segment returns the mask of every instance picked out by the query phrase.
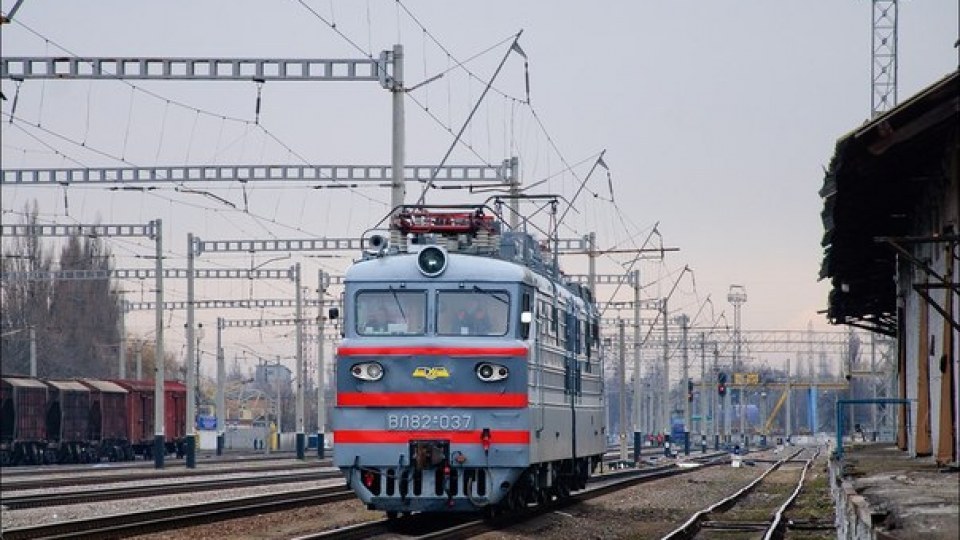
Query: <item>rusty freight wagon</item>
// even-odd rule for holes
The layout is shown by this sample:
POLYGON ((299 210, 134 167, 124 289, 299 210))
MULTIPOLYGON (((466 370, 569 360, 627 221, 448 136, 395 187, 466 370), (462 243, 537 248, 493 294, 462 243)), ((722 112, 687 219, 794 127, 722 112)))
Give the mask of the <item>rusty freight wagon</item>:
POLYGON ((90 389, 90 405, 87 438, 98 459, 106 459, 110 461, 132 460, 134 456, 127 431, 129 427, 128 420, 128 391, 114 382, 94 379, 80 379, 81 383, 90 389))
POLYGON ((48 388, 45 384, 35 379, 11 377, 0 378, 0 465, 39 464, 43 463, 46 440, 46 425, 44 420, 46 408, 48 388))
POLYGON ((77 381, 65 380, 44 380, 49 389, 45 416, 47 439, 45 454, 47 462, 70 463, 84 463, 95 459, 96 455, 92 453, 88 439, 88 428, 90 412, 90 389, 77 381))

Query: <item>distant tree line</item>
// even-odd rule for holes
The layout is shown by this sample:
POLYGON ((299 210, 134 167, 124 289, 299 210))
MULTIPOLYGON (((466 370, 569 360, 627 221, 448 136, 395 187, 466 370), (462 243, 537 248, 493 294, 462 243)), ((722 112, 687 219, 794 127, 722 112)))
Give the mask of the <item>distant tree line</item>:
MULTIPOLYGON (((72 236, 66 239, 56 258, 41 236, 4 238, 3 256, 0 260, 3 279, 0 285, 2 339, 0 343, 0 370, 4 376, 28 375, 30 371, 30 329, 34 329, 35 335, 38 376, 48 378, 117 378, 120 337, 121 296, 110 278, 81 280, 56 280, 42 275, 55 270, 99 270, 108 272, 112 270, 111 251, 100 238, 72 236), (13 273, 24 275, 32 272, 38 273, 26 279, 13 279, 13 273)), ((141 351, 144 378, 153 379, 154 344, 132 338, 127 344, 127 378, 135 377, 135 352, 141 351)), ((25 207, 23 224, 38 225, 38 210, 35 202, 25 207)))

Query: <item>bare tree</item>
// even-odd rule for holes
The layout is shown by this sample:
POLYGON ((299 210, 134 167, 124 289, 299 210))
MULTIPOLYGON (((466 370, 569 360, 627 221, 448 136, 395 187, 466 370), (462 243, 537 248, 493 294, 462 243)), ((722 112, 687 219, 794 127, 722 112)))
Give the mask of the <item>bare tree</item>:
MULTIPOLYGON (((49 359, 50 373, 68 377, 106 377, 116 374, 115 368, 119 350, 119 302, 109 277, 103 279, 59 280, 54 282, 51 300, 50 337, 58 346, 58 356, 49 359)), ((94 237, 81 238, 74 236, 68 239, 61 252, 60 259, 60 269, 68 270, 104 271, 107 277, 111 268, 110 252, 101 239, 94 237)))
MULTIPOLYGON (((49 302, 52 290, 52 281, 39 279, 5 280, 0 284, 3 307, 0 313, 2 323, 2 338, 0 342, 0 371, 6 375, 29 375, 30 329, 36 330, 37 358, 46 358, 51 352, 51 343, 46 338, 50 309, 49 302)), ((14 273, 49 272, 53 266, 51 250, 43 249, 42 240, 38 235, 24 237, 16 237, 9 239, 0 263, 4 274, 14 273)), ((35 201, 32 206, 28 204, 24 206, 24 224, 37 225, 38 209, 35 201)))
MULTIPOLYGON (((10 238, 2 259, 2 272, 29 275, 28 279, 5 279, 2 283, 3 310, 2 355, 0 367, 5 375, 29 375, 30 329, 35 329, 36 335, 38 376, 52 378, 87 377, 103 378, 114 374, 119 350, 119 301, 109 277, 111 267, 110 252, 101 239, 93 237, 69 237, 60 252, 59 265, 60 270, 101 270, 105 272, 103 279, 53 280, 42 275, 54 268, 52 250, 44 247, 43 237, 33 236, 10 238)), ((35 202, 24 209, 24 224, 38 225, 38 208, 35 202)))

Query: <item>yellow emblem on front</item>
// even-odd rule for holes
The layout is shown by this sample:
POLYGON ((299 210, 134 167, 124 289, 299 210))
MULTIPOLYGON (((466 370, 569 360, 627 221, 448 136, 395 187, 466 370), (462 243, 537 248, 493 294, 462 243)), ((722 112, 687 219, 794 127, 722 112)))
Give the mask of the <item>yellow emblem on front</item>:
POLYGON ((449 378, 449 373, 446 367, 417 367, 411 375, 416 378, 424 378, 428 380, 434 380, 438 378, 449 378))

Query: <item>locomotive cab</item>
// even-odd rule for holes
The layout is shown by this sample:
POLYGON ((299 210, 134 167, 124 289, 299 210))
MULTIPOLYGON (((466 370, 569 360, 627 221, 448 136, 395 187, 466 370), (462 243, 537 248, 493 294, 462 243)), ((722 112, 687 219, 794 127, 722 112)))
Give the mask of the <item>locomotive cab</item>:
MULTIPOLYGON (((595 375, 596 410, 591 409, 590 429, 598 436, 596 444, 577 443, 577 402, 573 377, 577 361, 554 351, 543 351, 534 311, 540 291, 560 289, 541 273, 529 250, 515 249, 513 258, 501 258, 499 224, 478 212, 430 214, 423 212, 401 212, 395 222, 406 244, 379 244, 346 272, 342 329, 344 338, 337 351, 334 464, 343 470, 351 487, 370 508, 384 510, 390 515, 414 511, 476 511, 499 506, 518 506, 584 486, 591 459, 600 457, 604 432, 599 406, 602 381, 595 375)), ((556 295, 572 306, 575 298, 565 289, 556 295)))

